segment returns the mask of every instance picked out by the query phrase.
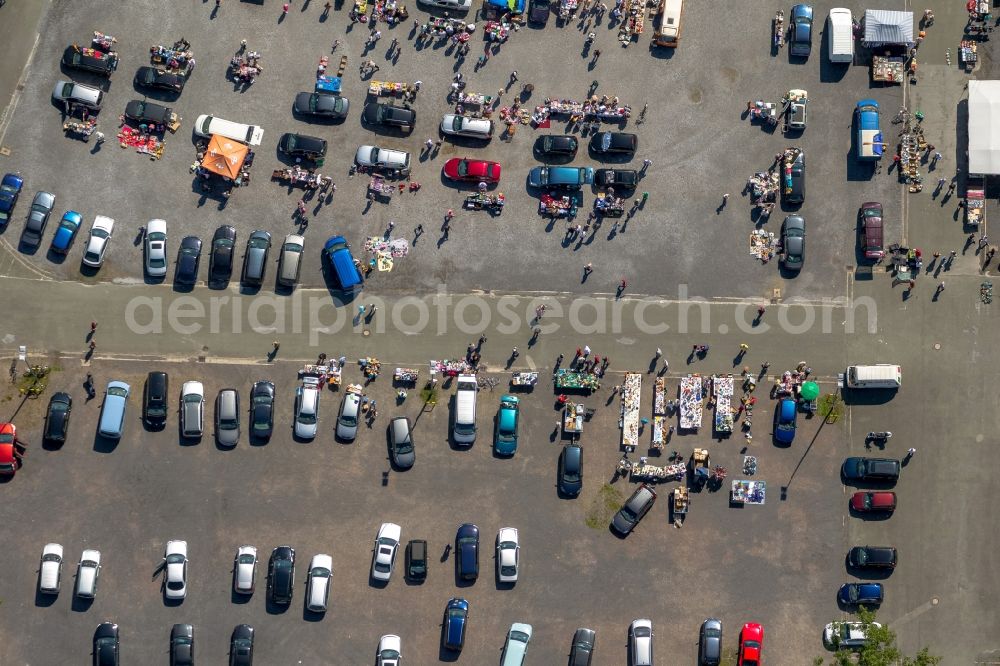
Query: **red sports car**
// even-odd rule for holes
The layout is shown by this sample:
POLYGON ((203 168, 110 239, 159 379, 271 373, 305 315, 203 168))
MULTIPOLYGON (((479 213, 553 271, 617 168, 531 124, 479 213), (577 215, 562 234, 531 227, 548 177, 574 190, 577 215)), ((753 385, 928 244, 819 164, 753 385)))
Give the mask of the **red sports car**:
POLYGON ((740 633, 738 659, 737 666, 759 666, 761 662, 762 645, 764 635, 763 628, 760 624, 754 623, 745 623, 740 633))
POLYGON ((16 429, 13 423, 2 423, 0 426, 0 475, 5 476, 13 476, 18 468, 19 464, 15 455, 16 451, 16 429))
POLYGON ((895 510, 897 501, 895 492, 889 492, 883 491, 879 492, 865 491, 861 491, 853 494, 850 501, 851 508, 856 512, 889 513, 895 510))
POLYGON ((497 183, 501 175, 501 165, 496 162, 481 160, 473 160, 466 158, 452 158, 445 163, 443 168, 445 176, 452 180, 497 183))

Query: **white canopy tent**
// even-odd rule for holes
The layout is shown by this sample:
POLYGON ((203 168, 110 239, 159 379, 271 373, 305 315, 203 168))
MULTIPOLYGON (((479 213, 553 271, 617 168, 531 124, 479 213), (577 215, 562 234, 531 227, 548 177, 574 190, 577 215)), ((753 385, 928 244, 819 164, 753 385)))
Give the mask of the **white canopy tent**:
POLYGON ((890 44, 911 46, 915 44, 913 36, 914 13, 905 11, 877 10, 868 9, 865 13, 864 20, 864 42, 871 47, 890 44))
POLYGON ((968 145, 969 173, 977 175, 1000 175, 1000 80, 970 80, 968 86, 969 95, 968 106, 968 145))

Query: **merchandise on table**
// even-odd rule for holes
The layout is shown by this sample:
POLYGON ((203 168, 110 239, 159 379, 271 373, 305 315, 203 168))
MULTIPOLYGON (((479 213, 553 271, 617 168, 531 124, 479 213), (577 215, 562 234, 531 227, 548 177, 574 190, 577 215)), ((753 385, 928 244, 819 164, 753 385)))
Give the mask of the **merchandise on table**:
POLYGON ((961 40, 958 52, 959 58, 967 71, 971 71, 978 59, 978 49, 977 42, 970 40, 961 40))
POLYGON ((89 141, 90 136, 96 131, 97 123, 97 119, 91 118, 85 121, 80 121, 68 120, 62 124, 64 132, 76 134, 82 137, 84 141, 89 141))
POLYGON ((405 5, 399 3, 394 0, 376 0, 372 8, 372 13, 371 17, 373 22, 383 21, 390 25, 394 25, 408 18, 408 11, 405 5))
POLYGON ((623 215, 626 207, 626 201, 623 197, 618 197, 602 192, 597 195, 594 205, 596 213, 608 217, 619 217, 623 215))
POLYGON ((747 455, 749 456, 744 456, 743 474, 747 476, 752 476, 756 475, 757 469, 757 459, 755 456, 751 456, 747 455))
POLYGON ((734 380, 732 375, 721 376, 715 375, 712 379, 713 390, 715 397, 715 408, 714 427, 717 432, 724 433, 729 433, 733 432, 734 414, 731 402, 734 391, 734 380))
POLYGON ((625 0, 623 7, 623 15, 619 27, 619 41, 626 45, 643 33, 644 27, 646 0, 625 0))
POLYGON ((406 94, 415 95, 417 91, 415 85, 403 82, 375 81, 369 81, 368 94, 376 96, 386 95, 391 96, 406 94))
POLYGON ((380 369, 380 361, 374 357, 360 358, 358 362, 366 378, 373 379, 378 376, 380 369))
POLYGON ((581 403, 568 403, 563 410, 563 414, 562 425, 564 433, 575 435, 582 433, 585 416, 585 406, 581 403))
POLYGON ((654 383, 654 394, 653 415, 662 415, 666 414, 666 379, 663 377, 657 377, 654 383))
POLYGON ((595 375, 590 373, 581 373, 573 372, 565 369, 561 369, 555 373, 554 381, 555 387, 561 389, 595 391, 599 388, 600 384, 599 378, 595 375))
POLYGON ((195 60, 190 49, 190 43, 183 39, 174 43, 173 47, 167 47, 160 45, 150 46, 150 59, 152 64, 161 66, 171 73, 182 75, 189 75, 195 67, 195 60))
POLYGON ((578 211, 575 201, 569 196, 555 197, 549 194, 546 194, 541 197, 539 204, 539 214, 544 216, 559 217, 575 217, 578 211))
POLYGON ((117 137, 122 148, 134 147, 138 153, 150 155, 151 159, 159 159, 162 155, 164 147, 164 142, 151 134, 142 132, 126 125, 121 127, 117 137))
POLYGON ((396 367, 393 376, 394 381, 404 383, 415 384, 418 379, 419 373, 418 369, 396 367))
POLYGON ((709 453, 707 449, 695 448, 691 460, 691 464, 692 476, 697 480, 707 480, 710 476, 710 467, 711 463, 709 453))
POLYGON ((702 421, 702 402, 703 398, 702 391, 702 379, 700 374, 690 374, 680 379, 680 428, 687 430, 700 428, 702 421))
POLYGON ((610 97, 604 94, 600 97, 594 95, 585 102, 579 102, 569 99, 556 100, 548 98, 544 100, 542 105, 536 107, 532 119, 537 125, 548 119, 550 115, 570 115, 572 120, 596 119, 611 122, 618 122, 631 116, 631 108, 627 105, 621 105, 617 96, 610 97))
POLYGON ((472 367, 464 360, 441 360, 443 361, 429 360, 430 371, 432 376, 439 373, 445 376, 454 377, 463 374, 469 374, 473 372, 472 367))
POLYGON ((508 23, 497 21, 487 21, 484 26, 484 37, 486 41, 503 42, 507 40, 512 29, 512 25, 508 23))
POLYGON ((985 190, 983 185, 977 182, 974 186, 971 184, 967 185, 965 205, 966 224, 970 226, 979 226, 985 216, 985 190))
POLYGON ((117 39, 111 35, 105 34, 99 31, 94 31, 92 39, 92 46, 97 49, 106 53, 113 53, 113 44, 117 43, 117 39))
POLYGON ((901 83, 905 77, 905 56, 876 56, 872 57, 872 70, 871 75, 873 81, 893 83, 901 83))
POLYGON ((622 445, 627 450, 634 450, 638 445, 639 436, 642 374, 626 373, 621 391, 621 413, 622 445))
MULTIPOLYGON (((681 486, 673 489, 673 512, 675 516, 682 516, 688 513, 689 503, 690 503, 689 492, 686 487, 681 486)), ((680 524, 679 522, 674 524, 680 524)))
POLYGON ((664 448, 665 444, 667 428, 667 418, 662 415, 654 415, 652 425, 652 438, 651 445, 653 449, 660 450, 664 448))
POLYGON ((761 505, 765 504, 766 490, 766 482, 761 481, 739 480, 733 480, 731 483, 731 502, 738 504, 750 504, 761 505))
POLYGON ((773 126, 777 124, 779 115, 777 104, 772 102, 767 102, 763 100, 755 100, 749 107, 749 120, 758 120, 773 126))
POLYGON ((671 464, 664 466, 651 465, 647 463, 636 463, 632 462, 629 468, 632 480, 667 481, 682 480, 687 472, 684 463, 671 464))
POLYGON ((750 234, 750 254, 765 263, 772 259, 777 250, 777 240, 774 233, 761 229, 755 229, 750 234))
POLYGON ((409 244, 407 240, 402 238, 369 237, 365 242, 364 248, 372 257, 370 261, 376 266, 380 272, 388 272, 392 270, 395 259, 406 257, 409 251, 409 244))
POLYGON ((288 183, 294 186, 301 186, 307 189, 316 189, 327 186, 332 182, 332 178, 318 173, 313 169, 306 169, 294 164, 294 166, 282 169, 277 169, 272 172, 272 179, 288 183))
POLYGON ((492 194, 484 192, 478 192, 466 196, 462 207, 471 210, 482 210, 486 209, 501 212, 505 204, 505 195, 502 193, 492 194))
POLYGON ((538 380, 538 372, 516 372, 512 374, 510 382, 511 386, 516 387, 532 387, 536 385, 538 380))
POLYGON ((578 9, 578 0, 560 0, 559 9, 559 17, 562 19, 566 19, 578 9))

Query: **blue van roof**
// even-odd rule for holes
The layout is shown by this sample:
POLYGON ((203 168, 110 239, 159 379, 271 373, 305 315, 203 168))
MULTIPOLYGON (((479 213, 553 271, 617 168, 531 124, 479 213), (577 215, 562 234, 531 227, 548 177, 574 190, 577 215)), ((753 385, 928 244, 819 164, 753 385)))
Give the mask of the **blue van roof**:
POLYGON ((796 409, 796 402, 794 399, 786 398, 781 401, 780 406, 781 411, 780 416, 784 421, 790 421, 794 418, 796 409))
POLYGON ((324 250, 342 290, 351 290, 361 285, 362 279, 354 263, 353 257, 348 247, 346 239, 342 236, 333 236, 325 243, 324 250))
POLYGON ((488 4, 506 10, 508 9, 517 14, 523 13, 525 8, 526 0, 488 0, 488 4))

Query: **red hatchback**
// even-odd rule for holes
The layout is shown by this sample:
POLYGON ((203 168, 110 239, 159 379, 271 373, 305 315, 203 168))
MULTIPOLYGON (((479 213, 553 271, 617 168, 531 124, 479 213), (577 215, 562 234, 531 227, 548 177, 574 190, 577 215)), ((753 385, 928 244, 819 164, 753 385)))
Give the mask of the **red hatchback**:
POLYGON ((764 635, 763 629, 761 625, 756 623, 745 623, 740 633, 739 648, 737 666, 759 666, 761 662, 762 646, 764 635))
POLYGON ((497 183, 501 175, 501 165, 495 162, 480 160, 473 160, 466 158, 452 158, 445 163, 443 168, 445 176, 452 180, 497 183))
POLYGON ((890 513, 895 510, 897 501, 895 492, 877 492, 861 491, 853 494, 850 501, 850 506, 854 511, 864 513, 890 513))
POLYGON ((0 426, 0 476, 13 476, 16 472, 19 465, 16 449, 16 429, 13 423, 2 423, 0 426))

